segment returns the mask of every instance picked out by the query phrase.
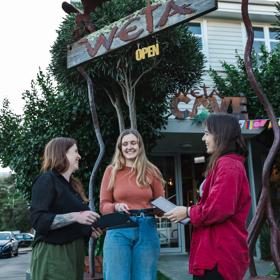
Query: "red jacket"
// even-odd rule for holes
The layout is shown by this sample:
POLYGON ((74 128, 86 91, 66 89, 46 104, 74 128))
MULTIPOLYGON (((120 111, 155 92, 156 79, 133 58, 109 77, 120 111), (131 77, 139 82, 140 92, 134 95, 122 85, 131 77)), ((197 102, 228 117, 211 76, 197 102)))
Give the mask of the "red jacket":
POLYGON ((212 270, 217 264, 219 272, 225 280, 241 280, 246 272, 249 262, 247 239, 246 221, 251 204, 250 191, 249 185, 244 165, 244 158, 236 154, 228 154, 219 158, 215 167, 208 175, 203 186, 203 193, 201 199, 197 205, 191 207, 190 212, 190 217, 193 229, 190 253, 189 266, 190 273, 199 276, 203 275, 205 270, 212 270))

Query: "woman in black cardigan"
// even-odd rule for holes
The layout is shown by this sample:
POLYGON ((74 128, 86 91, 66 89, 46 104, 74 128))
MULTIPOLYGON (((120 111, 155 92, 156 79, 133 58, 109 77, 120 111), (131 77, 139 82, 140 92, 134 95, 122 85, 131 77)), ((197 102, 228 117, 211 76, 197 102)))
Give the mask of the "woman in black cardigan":
POLYGON ((43 173, 36 178, 33 184, 32 190, 31 213, 31 220, 33 228, 36 230, 35 241, 33 247, 31 265, 31 278, 35 280, 67 280, 83 280, 84 258, 86 246, 89 237, 98 237, 102 232, 98 229, 94 229, 91 225, 100 217, 97 213, 90 211, 87 205, 88 201, 79 180, 73 177, 72 173, 79 169, 79 161, 81 158, 78 152, 76 141, 70 138, 59 137, 51 140, 45 147, 42 169, 43 173))

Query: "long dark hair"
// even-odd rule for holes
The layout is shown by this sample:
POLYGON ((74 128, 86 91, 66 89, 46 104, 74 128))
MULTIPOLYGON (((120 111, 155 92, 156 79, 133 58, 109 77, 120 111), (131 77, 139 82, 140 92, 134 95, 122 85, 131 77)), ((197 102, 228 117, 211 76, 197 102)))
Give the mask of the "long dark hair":
POLYGON ((222 113, 215 113, 208 116, 206 120, 205 125, 210 134, 214 135, 214 140, 216 148, 212 155, 211 154, 206 170, 205 174, 207 175, 209 171, 213 169, 216 164, 218 159, 223 155, 229 153, 234 153, 242 155, 246 157, 248 153, 246 145, 241 133, 241 129, 239 123, 237 119, 234 115, 222 113))
MULTIPOLYGON (((69 162, 66 156, 67 151, 75 144, 77 144, 76 140, 71 138, 63 137, 58 137, 49 141, 45 147, 42 165, 41 171, 55 171, 60 174, 66 172, 69 167, 69 162)), ((73 187, 77 193, 79 193, 84 202, 89 202, 85 194, 82 184, 80 180, 71 175, 70 179, 70 183, 73 187)))

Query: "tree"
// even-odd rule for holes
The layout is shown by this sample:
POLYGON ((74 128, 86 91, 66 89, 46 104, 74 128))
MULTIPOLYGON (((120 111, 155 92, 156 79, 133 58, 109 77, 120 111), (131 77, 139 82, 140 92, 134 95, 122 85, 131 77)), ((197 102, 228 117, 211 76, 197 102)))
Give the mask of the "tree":
MULTIPOLYGON (((173 92, 177 90, 187 91, 196 83, 200 81, 203 67, 203 57, 199 49, 198 43, 192 35, 186 31, 186 24, 179 27, 163 32, 158 35, 133 43, 113 52, 95 59, 86 65, 86 71, 90 73, 94 79, 94 84, 102 91, 106 93, 114 106, 117 112, 120 127, 125 127, 125 120, 123 116, 123 107, 127 106, 128 108, 130 127, 137 128, 137 123, 136 110, 137 87, 141 87, 145 76, 152 77, 153 92, 160 91, 166 96, 168 92, 173 92), (137 63, 134 57, 134 53, 138 45, 145 46, 153 44, 157 41, 160 45, 162 54, 159 58, 151 59, 147 59, 137 63), (122 101, 119 99, 123 97, 122 101)), ((58 33, 58 37, 52 48, 53 59, 51 65, 52 72, 57 80, 62 83, 69 83, 80 80, 79 75, 75 69, 66 69, 65 65, 67 45, 72 41, 72 31, 74 28, 74 20, 73 16, 68 16, 63 23, 58 33)), ((145 1, 119 0, 115 0, 104 3, 102 9, 98 9, 92 16, 92 20, 98 30, 99 29, 121 19, 145 6, 145 1)))
POLYGON ((15 189, 14 179, 12 176, 7 178, 1 178, 0 181, 0 230, 14 230, 27 231, 31 228, 29 220, 29 213, 27 200, 24 197, 19 191, 15 189))
MULTIPOLYGON (((250 86, 246 72, 244 60, 240 55, 236 55, 237 62, 236 65, 229 64, 225 62, 222 63, 224 72, 222 76, 212 68, 210 74, 219 92, 224 96, 239 96, 243 94, 247 97, 248 111, 250 118, 267 118, 264 108, 259 104, 259 100, 250 86)), ((253 71, 258 81, 266 94, 272 105, 276 115, 280 117, 280 96, 279 92, 280 82, 280 44, 279 46, 270 53, 262 46, 260 55, 253 54, 253 71)))
MULTIPOLYGON (((60 91, 54 86, 49 74, 45 74, 39 70, 36 80, 32 82, 31 89, 23 93, 25 104, 22 116, 18 116, 11 111, 8 100, 4 102, 3 107, 0 111, 0 153, 2 164, 9 167, 15 172, 16 186, 30 198, 30 195, 32 182, 40 171, 41 161, 45 144, 53 137, 61 136, 72 137, 78 140, 79 148, 83 157, 82 162, 82 167, 79 174, 83 182, 87 182, 90 175, 90 171, 91 163, 94 162, 97 148, 94 139, 87 96, 83 91, 79 89, 75 92, 64 90, 60 87, 60 91)), ((113 115, 113 108, 109 107, 104 107, 100 113, 103 130, 106 139, 110 142, 117 137, 118 130, 116 121, 113 117, 108 123, 108 116, 113 115)), ((101 96, 100 104, 104 103, 101 96)), ((108 150, 112 154, 112 148, 108 150)))
MULTIPOLYGON (((67 44, 71 41, 74 24, 74 16, 68 16, 59 28, 57 38, 51 50, 51 72, 43 73, 40 69, 36 78, 31 85, 31 89, 23 93, 25 104, 22 117, 14 114, 10 108, 9 102, 5 101, 0 112, 0 157, 4 166, 10 166, 16 173, 16 186, 29 197, 32 182, 39 172, 44 146, 51 138, 58 136, 68 136, 77 139, 82 158, 82 167, 78 175, 84 183, 89 181, 91 167, 97 156, 97 144, 92 125, 90 110, 88 102, 86 85, 82 77, 76 69, 66 69, 66 60, 67 44)), ((166 123, 167 118, 168 102, 167 95, 182 86, 189 88, 198 81, 202 72, 203 62, 203 55, 199 52, 196 40, 188 32, 184 37, 185 27, 178 30, 182 33, 178 39, 172 37, 172 47, 165 52, 177 63, 170 73, 163 67, 159 68, 149 75, 144 75, 135 88, 135 101, 138 109, 137 114, 138 128, 143 136, 148 152, 153 147, 160 136, 160 130, 166 123), (170 85, 167 78, 170 75, 170 85)), ((93 63, 86 66, 86 70, 93 74, 94 82, 96 86, 96 102, 102 134, 107 148, 106 157, 103 164, 108 164, 113 153, 114 144, 119 133, 118 125, 119 123, 113 106, 109 106, 110 100, 106 94, 108 90, 113 97, 123 94, 114 73, 116 69, 116 63, 119 55, 124 57, 132 53, 131 47, 120 49, 118 53, 102 58, 99 63, 93 63)), ((144 5, 144 1, 135 1, 129 0, 125 5, 119 0, 114 0, 109 2, 93 16, 97 19, 94 21, 99 28, 112 21, 130 13, 139 8, 139 2, 144 5), (111 7, 108 3, 113 3, 111 7)), ((130 123, 129 113, 124 102, 121 98, 121 110, 126 127, 130 123)), ((135 72, 140 73, 142 68, 141 64, 131 61, 131 67, 135 67, 135 72)), ((103 174, 99 170, 99 178, 103 174)), ((147 65, 154 63, 147 61, 147 65)))

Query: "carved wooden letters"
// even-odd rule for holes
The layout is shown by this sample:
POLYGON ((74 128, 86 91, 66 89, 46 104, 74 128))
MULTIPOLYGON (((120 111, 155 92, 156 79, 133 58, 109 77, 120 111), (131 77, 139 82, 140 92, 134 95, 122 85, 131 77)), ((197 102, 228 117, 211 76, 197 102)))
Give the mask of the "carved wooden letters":
POLYGON ((170 27, 190 20, 217 9, 217 0, 169 0, 165 2, 160 2, 153 5, 149 5, 140 11, 136 12, 130 16, 120 20, 114 23, 88 35, 69 46, 67 57, 67 67, 70 68, 104 54, 108 52, 126 45, 136 40, 139 40, 145 37, 170 27))

